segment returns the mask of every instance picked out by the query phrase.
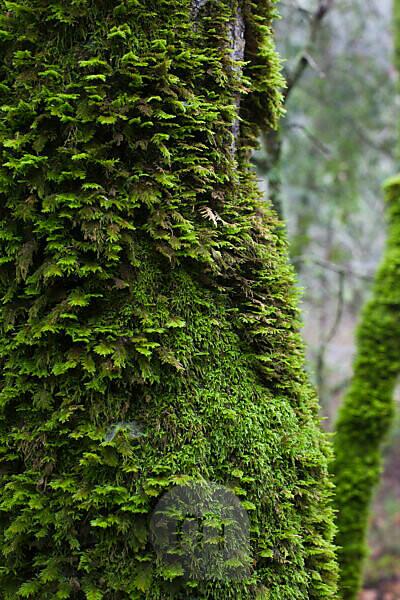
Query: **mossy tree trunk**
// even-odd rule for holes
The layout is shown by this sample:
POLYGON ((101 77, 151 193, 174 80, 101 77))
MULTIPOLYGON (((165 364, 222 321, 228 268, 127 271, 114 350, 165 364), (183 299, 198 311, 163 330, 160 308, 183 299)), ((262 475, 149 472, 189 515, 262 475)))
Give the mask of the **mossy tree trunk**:
MULTIPOLYGON (((377 273, 370 300, 363 311, 358 329, 356 354, 353 379, 340 411, 336 427, 334 468, 336 483, 336 498, 338 534, 336 540, 339 547, 340 595, 344 600, 356 599, 362 583, 364 561, 368 551, 367 538, 371 502, 382 471, 382 444, 389 430, 394 414, 394 393, 400 372, 400 176, 395 176, 385 184, 388 226, 388 238, 382 263, 377 273)), ((395 53, 397 69, 400 69, 400 0, 394 0, 395 53)))
POLYGON ((248 160, 261 124, 275 125, 280 111, 280 75, 269 27, 273 9, 269 1, 93 0, 2 2, 1 26, 0 207, 0 363, 0 586, 2 598, 114 600, 184 598, 300 600, 335 597, 335 566, 332 547, 332 516, 327 461, 329 447, 319 427, 316 398, 304 375, 304 356, 298 333, 297 300, 284 240, 275 215, 263 206, 248 160), (186 577, 157 557, 149 539, 149 521, 159 499, 172 485, 202 479, 232 488, 248 512, 251 525, 251 569, 245 579, 186 577))

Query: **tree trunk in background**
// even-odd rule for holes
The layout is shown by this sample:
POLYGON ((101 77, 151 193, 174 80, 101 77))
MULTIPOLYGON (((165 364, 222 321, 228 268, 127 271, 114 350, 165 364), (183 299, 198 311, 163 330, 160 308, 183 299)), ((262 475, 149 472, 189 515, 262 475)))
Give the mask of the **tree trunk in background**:
POLYGON ((281 78, 270 34, 271 4, 265 0, 240 4, 230 0, 125 0, 113 2, 23 0, 2 5, 1 25, 0 208, 0 363, 0 585, 2 600, 20 598, 105 600, 183 598, 299 600, 335 598, 335 565, 332 546, 331 485, 326 471, 329 446, 319 427, 317 401, 307 382, 297 320, 297 299, 282 234, 274 213, 264 207, 247 161, 261 125, 274 126, 279 112, 281 78), (178 543, 187 525, 208 518, 194 503, 177 516, 188 487, 202 501, 220 485, 225 485, 223 499, 242 517, 237 526, 252 543, 226 548, 225 530, 233 531, 224 511, 206 524, 223 547, 222 565, 203 547, 201 556, 178 543), (172 523, 174 547, 162 546, 168 531, 156 529, 172 523))
POLYGON ((336 502, 338 513, 337 521, 338 527, 337 544, 341 547, 339 554, 341 573, 341 593, 344 600, 351 600, 357 597, 361 582, 364 559, 367 553, 366 541, 371 500, 375 488, 380 479, 382 458, 381 453, 382 443, 392 421, 394 406, 393 395, 400 368, 400 331, 399 327, 400 305, 399 283, 400 279, 400 186, 399 182, 388 189, 388 205, 389 231, 384 260, 378 272, 372 294, 372 298, 364 309, 358 329, 356 354, 353 379, 339 414, 336 426, 335 449, 336 502))
POLYGON ((282 176, 281 172, 282 150, 282 133, 280 129, 275 129, 271 128, 262 133, 262 146, 265 156, 260 160, 256 161, 257 169, 260 175, 268 181, 268 200, 276 212, 280 219, 284 219, 282 200, 282 176))
MULTIPOLYGON (((364 562, 368 550, 367 538, 371 501, 382 471, 382 444, 389 430, 394 414, 394 393, 400 370, 400 176, 396 176, 385 184, 388 225, 388 239, 382 263, 377 273, 371 299, 364 309, 358 329, 356 354, 353 379, 338 417, 335 440, 335 464, 337 516, 340 575, 340 593, 343 600, 355 600, 361 587, 364 562)), ((397 70, 400 70, 400 0, 394 0, 395 12, 394 16, 396 57, 397 70)))

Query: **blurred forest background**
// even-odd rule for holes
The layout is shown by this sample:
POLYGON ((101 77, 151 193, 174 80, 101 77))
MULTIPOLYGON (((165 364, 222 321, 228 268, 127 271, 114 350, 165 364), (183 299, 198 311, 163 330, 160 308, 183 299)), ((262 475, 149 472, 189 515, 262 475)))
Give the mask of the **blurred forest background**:
MULTIPOLYGON (((254 158, 261 180, 287 224, 291 243, 291 255, 303 293, 304 335, 308 347, 310 368, 319 393, 327 428, 332 428, 337 410, 351 374, 357 318, 368 294, 377 265, 381 257, 385 236, 385 220, 382 185, 385 179, 399 171, 395 154, 400 108, 396 103, 396 76, 393 65, 392 20, 391 0, 280 0, 281 19, 276 28, 276 35, 288 82, 285 116, 280 133, 264 137, 262 148, 254 158)), ((396 423, 385 449, 386 465, 384 477, 375 501, 370 534, 371 555, 367 567, 364 600, 400 600, 400 404, 396 423)))

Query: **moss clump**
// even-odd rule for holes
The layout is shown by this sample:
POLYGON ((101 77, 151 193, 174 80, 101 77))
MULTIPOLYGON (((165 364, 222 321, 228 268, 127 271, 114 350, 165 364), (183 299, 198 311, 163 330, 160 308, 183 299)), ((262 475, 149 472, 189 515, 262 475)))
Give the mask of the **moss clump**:
POLYGON ((237 7, 234 1, 203 2, 194 25, 192 3, 179 0, 124 0, 120 2, 26 0, 2 4, 0 31, 1 52, 0 183, 0 362, 0 587, 3 600, 19 598, 107 600, 185 598, 299 600, 335 597, 335 578, 326 439, 319 429, 317 402, 304 373, 292 273, 287 264, 286 245, 274 214, 264 207, 245 158, 254 141, 257 107, 269 107, 267 118, 272 125, 279 114, 280 80, 268 26, 273 9, 268 2, 244 3, 247 32, 256 32, 256 45, 248 50, 251 61, 242 71, 233 61, 230 34, 237 7), (149 522, 157 502, 168 488, 190 478, 208 480, 232 488, 248 512, 251 523, 252 570, 241 581, 186 578, 157 559, 149 539, 149 522), (237 116, 237 93, 243 94, 241 133, 233 152, 232 133, 237 116))
POLYGON ((400 369, 400 330, 399 326, 400 302, 400 176, 390 178, 385 186, 389 224, 387 246, 382 264, 377 274, 371 298, 364 309, 358 330, 356 355, 353 379, 338 418, 335 445, 336 504, 338 511, 338 530, 339 559, 341 571, 341 597, 345 600, 356 599, 360 587, 364 560, 367 552, 366 539, 371 499, 381 473, 382 461, 381 453, 382 443, 389 429, 394 413, 394 391, 400 369))
MULTIPOLYGON (((400 329, 399 325, 400 299, 400 174, 388 179, 384 186, 387 205, 388 234, 384 258, 376 276, 371 299, 364 309, 358 330, 357 349, 352 383, 340 411, 336 427, 334 472, 336 483, 336 498, 338 534, 336 540, 339 547, 340 593, 344 600, 355 600, 361 586, 364 562, 368 551, 367 534, 371 501, 382 471, 382 444, 389 430, 394 414, 394 393, 400 370, 400 329)), ((400 70, 400 0, 395 0, 393 17, 396 67, 400 70)))

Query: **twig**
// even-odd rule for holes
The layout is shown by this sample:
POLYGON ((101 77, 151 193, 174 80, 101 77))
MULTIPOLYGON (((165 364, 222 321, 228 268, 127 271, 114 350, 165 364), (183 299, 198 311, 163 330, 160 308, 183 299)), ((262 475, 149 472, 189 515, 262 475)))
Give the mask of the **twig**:
POLYGON ((324 340, 323 344, 326 350, 327 347, 334 338, 340 325, 342 319, 344 306, 344 288, 345 276, 346 274, 342 272, 338 272, 339 283, 338 290, 338 295, 337 308, 335 318, 331 328, 324 340))
POLYGON ((336 273, 340 275, 350 276, 372 282, 374 281, 374 276, 367 274, 359 273, 353 270, 353 269, 341 267, 341 266, 321 259, 313 258, 308 258, 305 260, 301 257, 296 257, 292 260, 295 264, 302 261, 311 263, 336 273))
POLYGON ((324 144, 314 135, 312 133, 307 127, 299 123, 294 122, 290 122, 285 125, 289 128, 302 130, 308 138, 321 153, 327 158, 332 156, 330 149, 324 144))
POLYGON ((335 0, 320 0, 316 10, 312 15, 310 19, 309 39, 305 47, 301 53, 293 70, 287 77, 287 84, 283 94, 284 102, 287 102, 291 93, 296 86, 306 70, 310 66, 315 66, 315 62, 311 57, 311 51, 314 45, 321 25, 326 16, 332 8, 335 0))

